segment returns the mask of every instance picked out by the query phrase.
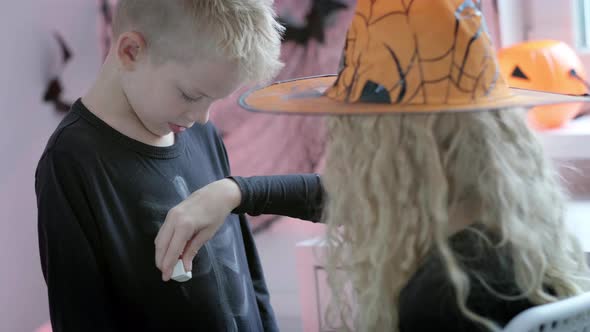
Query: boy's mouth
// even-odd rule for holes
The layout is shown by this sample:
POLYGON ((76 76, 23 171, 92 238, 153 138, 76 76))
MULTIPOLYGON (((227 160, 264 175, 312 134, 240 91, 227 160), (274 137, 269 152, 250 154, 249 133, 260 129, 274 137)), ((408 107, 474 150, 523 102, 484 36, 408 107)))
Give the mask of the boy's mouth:
POLYGON ((169 126, 173 133, 177 134, 178 133, 185 131, 187 128, 185 127, 170 123, 169 122, 169 126))

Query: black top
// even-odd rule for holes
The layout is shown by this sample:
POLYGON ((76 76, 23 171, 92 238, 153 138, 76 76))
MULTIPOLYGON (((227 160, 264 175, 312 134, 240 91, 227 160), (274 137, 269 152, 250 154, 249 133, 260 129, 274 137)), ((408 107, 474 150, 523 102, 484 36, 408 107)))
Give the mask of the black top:
MULTIPOLYGON (((163 282, 154 261, 154 239, 169 210, 194 191, 214 181, 231 175, 224 146, 212 124, 198 125, 176 136, 175 145, 168 147, 153 147, 128 138, 107 125, 77 101, 51 137, 36 171, 36 190, 38 202, 38 229, 42 269, 48 287, 50 311, 54 332, 107 331, 278 331, 256 248, 248 223, 243 214, 231 214, 214 238, 200 250, 193 263, 193 278, 185 283, 163 282)), ((256 214, 271 211, 308 219, 317 219, 317 209, 307 209, 312 196, 316 199, 315 206, 321 206, 321 186, 316 175, 236 179, 244 191, 244 203, 235 212, 256 214), (288 198, 293 204, 288 206, 268 197, 273 194, 307 193, 306 188, 314 188, 315 192, 304 196, 288 198)))
MULTIPOLYGON (((515 282, 514 270, 508 247, 497 250, 491 249, 483 245, 481 238, 475 230, 485 231, 482 226, 476 225, 459 232, 450 238, 450 246, 455 253, 460 266, 467 271, 470 282, 470 287, 466 305, 472 311, 493 321, 501 327, 507 325, 509 321, 521 312, 533 306, 528 299, 518 298, 520 292, 515 282), (507 296, 513 296, 513 300, 502 299, 493 294, 492 291, 507 296)), ((448 276, 441 256, 437 251, 433 250, 402 291, 399 298, 400 332, 423 331, 447 331, 451 332, 464 331, 489 331, 484 326, 477 324, 465 317, 459 308, 456 299, 455 291, 448 276)), ((494 236, 489 232, 485 233, 494 240, 494 236)))

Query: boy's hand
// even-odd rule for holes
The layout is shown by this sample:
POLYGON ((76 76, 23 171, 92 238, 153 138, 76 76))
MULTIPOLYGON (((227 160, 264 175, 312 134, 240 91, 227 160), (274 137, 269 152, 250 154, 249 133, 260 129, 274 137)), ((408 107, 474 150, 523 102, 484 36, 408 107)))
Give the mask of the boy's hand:
POLYGON ((162 272, 162 277, 164 281, 170 280, 173 269, 180 256, 187 272, 192 270, 192 261, 201 246, 214 236, 232 210, 236 208, 241 202, 241 192, 234 180, 224 179, 212 183, 195 192, 184 201, 169 211, 168 215, 155 240, 156 252, 156 265, 162 272))

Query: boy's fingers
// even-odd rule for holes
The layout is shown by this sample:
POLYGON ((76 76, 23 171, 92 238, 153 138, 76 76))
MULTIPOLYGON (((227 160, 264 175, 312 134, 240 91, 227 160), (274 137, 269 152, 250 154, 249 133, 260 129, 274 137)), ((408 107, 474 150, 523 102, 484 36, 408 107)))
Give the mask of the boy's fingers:
POLYGON ((211 239, 211 234, 209 229, 205 228, 198 233, 195 238, 195 246, 193 250, 196 252, 203 246, 204 246, 207 241, 211 239))
POLYGON ((157 267, 162 271, 162 265, 164 256, 166 252, 172 237, 172 233, 174 228, 170 225, 170 222, 164 222, 163 226, 161 227, 155 240, 156 253, 155 254, 155 262, 157 267))
POLYGON ((182 258, 185 270, 186 272, 192 271, 192 261, 196 255, 197 253, 196 251, 192 249, 196 236, 194 236, 186 245, 184 249, 182 254, 182 258))
POLYGON ((186 243, 188 239, 186 233, 180 230, 176 229, 173 235, 163 259, 162 263, 162 267, 163 277, 164 281, 168 281, 172 275, 172 271, 179 258, 182 253, 182 249, 186 246, 186 243))
POLYGON ((192 261, 200 249, 208 239, 207 233, 204 229, 198 233, 193 238, 187 245, 184 251, 183 256, 183 260, 186 271, 192 271, 192 261))

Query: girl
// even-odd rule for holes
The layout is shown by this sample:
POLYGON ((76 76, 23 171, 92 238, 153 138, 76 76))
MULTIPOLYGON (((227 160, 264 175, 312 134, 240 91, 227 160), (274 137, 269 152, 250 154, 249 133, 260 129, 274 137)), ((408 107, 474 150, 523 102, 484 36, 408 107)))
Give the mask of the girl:
POLYGON ((501 76, 478 1, 433 0, 360 0, 348 35, 342 69, 337 77, 308 78, 275 84, 249 93, 242 98, 242 105, 251 110, 288 114, 328 114, 329 141, 326 169, 322 178, 327 196, 323 218, 327 226, 327 269, 334 299, 329 318, 344 325, 344 329, 356 331, 478 331, 498 330, 519 313, 532 306, 552 302, 584 292, 588 289, 588 271, 580 245, 566 230, 564 222, 564 197, 555 174, 538 141, 525 123, 521 109, 533 105, 576 101, 574 97, 510 89, 501 76))

